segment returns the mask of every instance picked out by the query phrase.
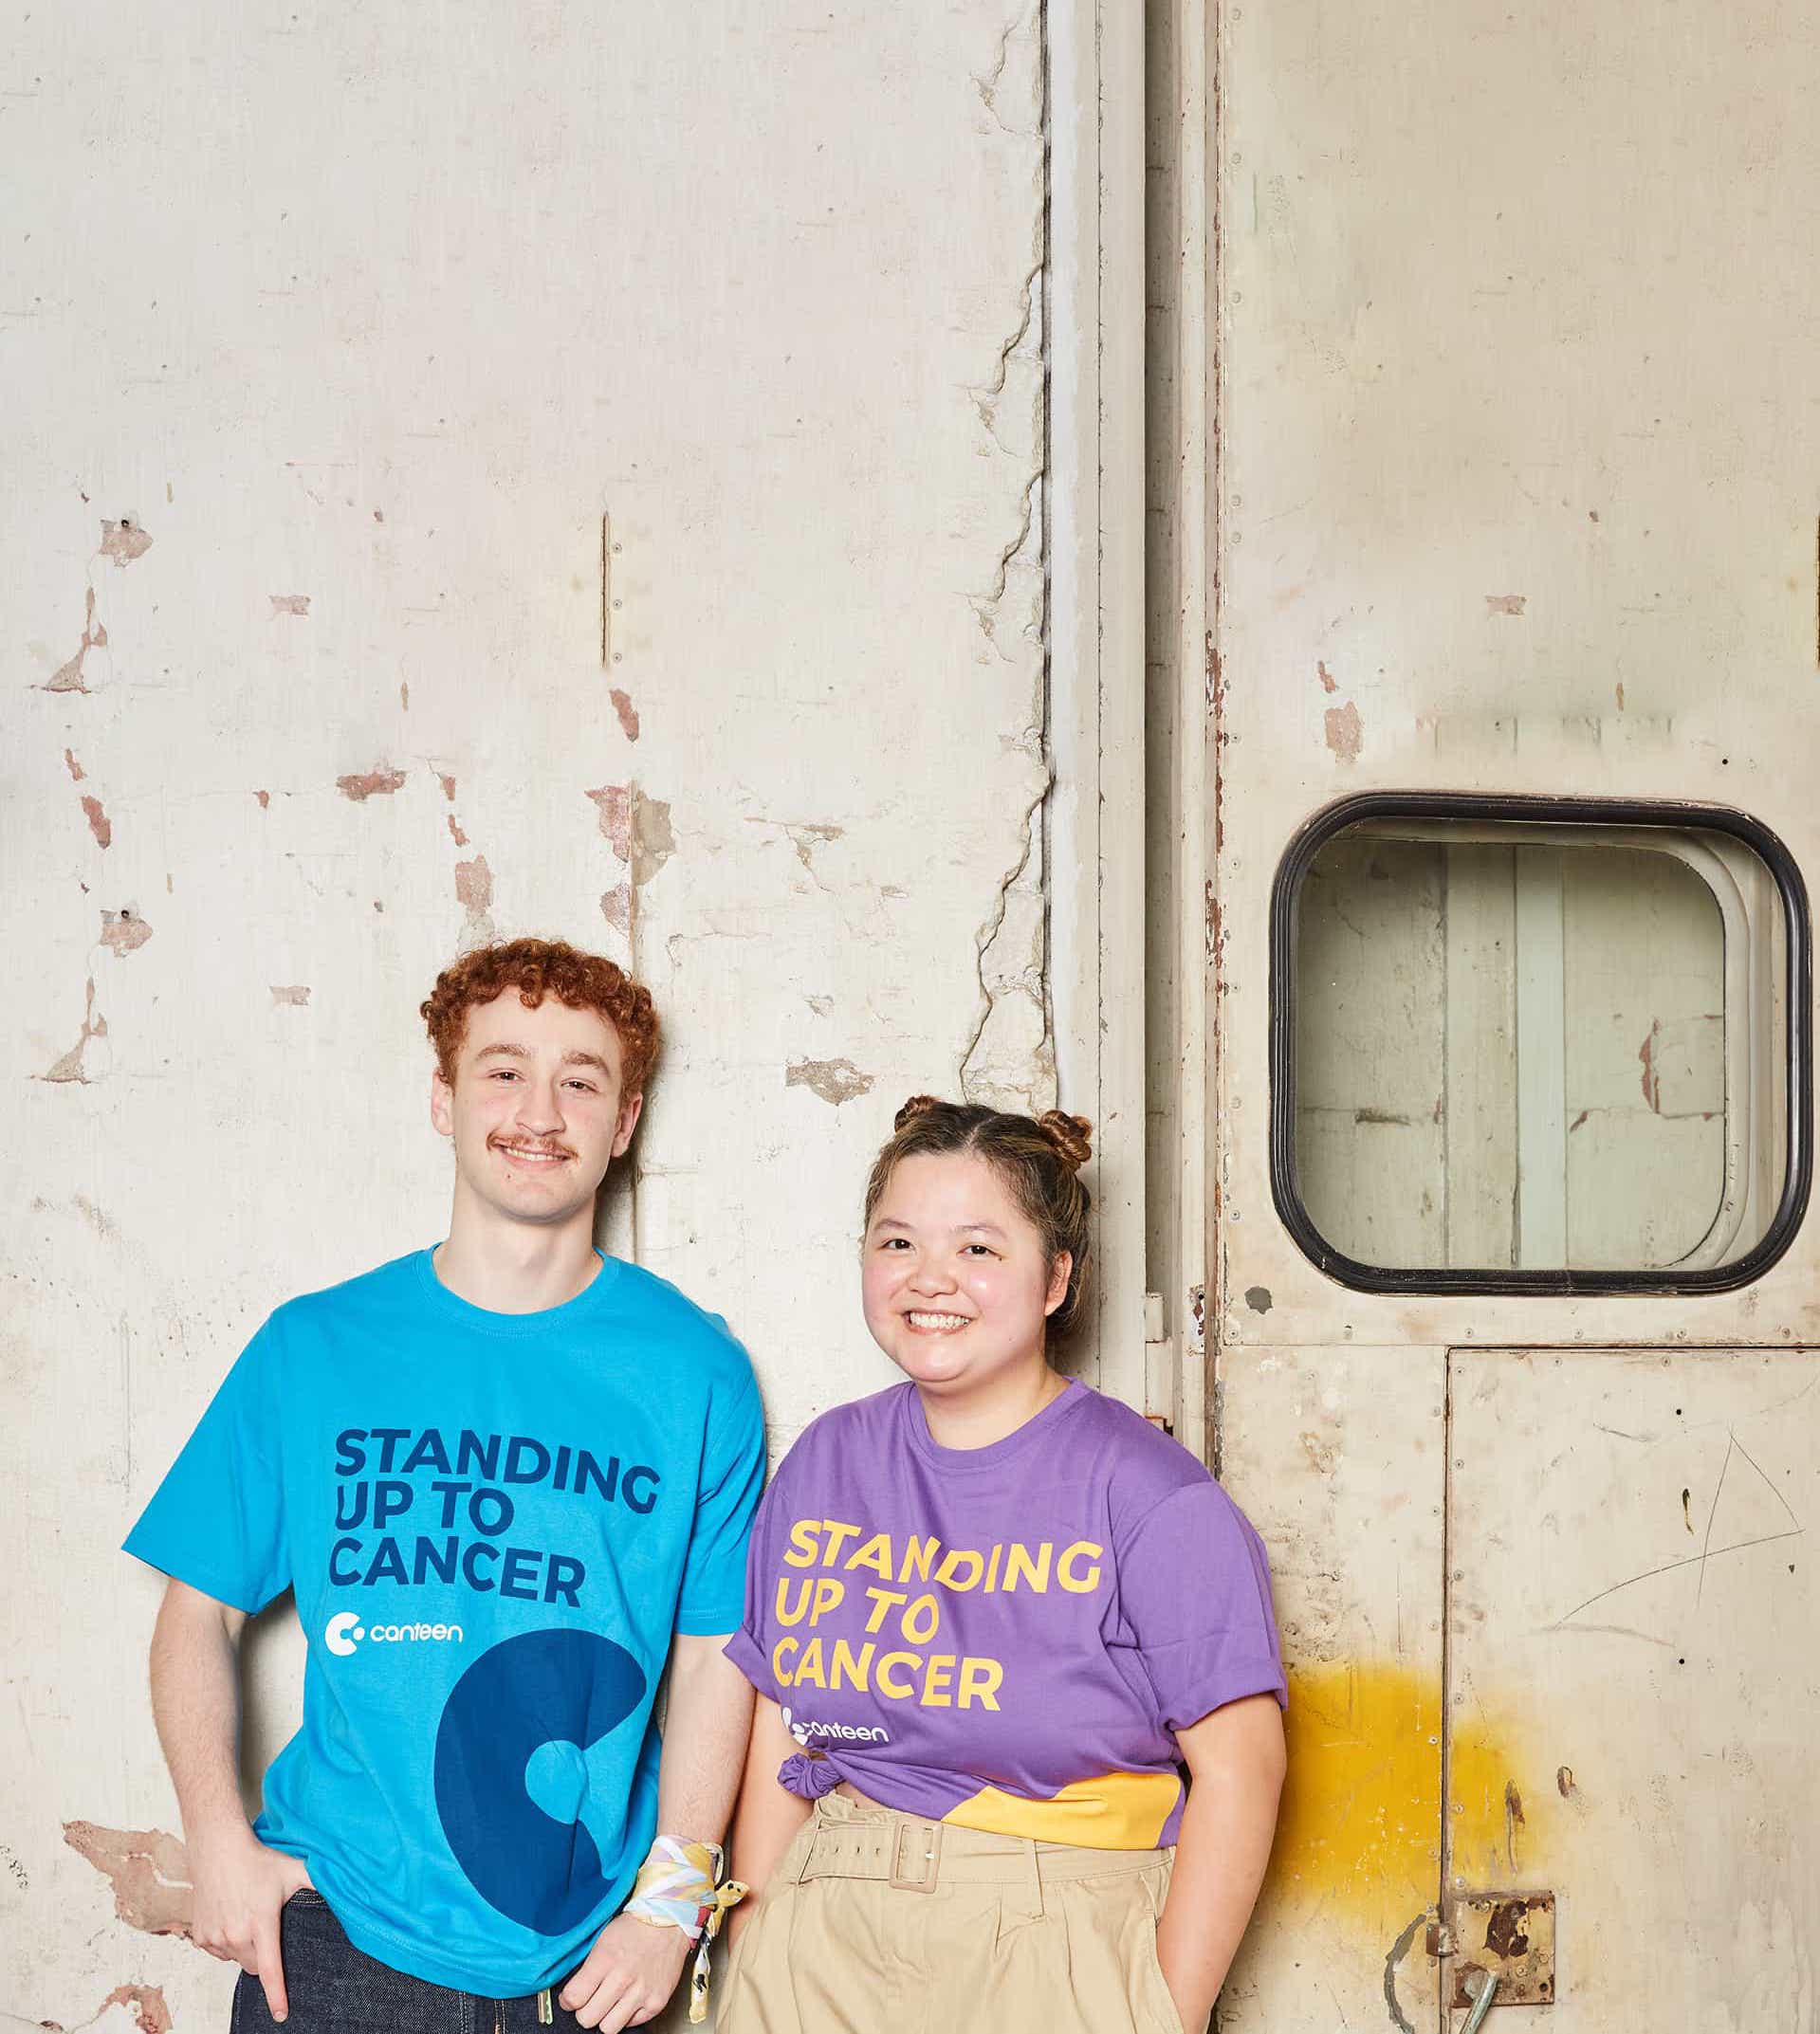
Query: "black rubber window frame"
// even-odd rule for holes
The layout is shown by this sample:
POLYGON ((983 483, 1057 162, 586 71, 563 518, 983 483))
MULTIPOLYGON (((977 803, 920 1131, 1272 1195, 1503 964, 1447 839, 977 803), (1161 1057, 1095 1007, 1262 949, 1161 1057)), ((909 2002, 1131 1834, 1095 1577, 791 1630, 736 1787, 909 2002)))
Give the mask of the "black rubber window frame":
POLYGON ((1303 1254, 1325 1274, 1353 1291, 1393 1294, 1701 1294, 1735 1291, 1760 1277, 1788 1250, 1807 1212, 1812 1170, 1811 1019, 1811 937, 1807 889, 1794 859, 1779 837, 1761 822, 1735 809, 1693 802, 1542 797, 1515 795, 1384 792, 1360 795, 1326 807, 1307 821, 1289 843, 1273 882, 1270 923, 1270 1176, 1277 1213, 1303 1254), (1781 901, 1786 946, 1787 1145, 1782 1197, 1765 1235, 1741 1258, 1701 1270, 1392 1267, 1369 1265, 1335 1248, 1324 1237, 1301 1200, 1296 1168, 1295 968, 1296 901, 1314 858, 1331 838, 1360 821, 1377 818, 1515 822, 1718 833, 1740 841, 1768 868, 1781 901))

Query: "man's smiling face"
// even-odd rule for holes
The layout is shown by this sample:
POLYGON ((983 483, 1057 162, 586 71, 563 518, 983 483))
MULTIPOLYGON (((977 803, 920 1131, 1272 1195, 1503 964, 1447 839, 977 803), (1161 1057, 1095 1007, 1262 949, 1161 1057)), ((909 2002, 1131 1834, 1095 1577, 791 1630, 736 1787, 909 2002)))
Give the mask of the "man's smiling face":
POLYGON ((454 1142, 458 1195, 477 1203, 476 1212, 494 1219, 554 1227, 591 1214, 611 1160, 625 1152, 638 1119, 643 1096, 622 1097, 623 1046, 613 1023, 594 1010, 575 1009, 547 995, 534 1009, 512 988, 469 1011, 451 1084, 432 1076, 432 1117, 436 1128, 454 1142))

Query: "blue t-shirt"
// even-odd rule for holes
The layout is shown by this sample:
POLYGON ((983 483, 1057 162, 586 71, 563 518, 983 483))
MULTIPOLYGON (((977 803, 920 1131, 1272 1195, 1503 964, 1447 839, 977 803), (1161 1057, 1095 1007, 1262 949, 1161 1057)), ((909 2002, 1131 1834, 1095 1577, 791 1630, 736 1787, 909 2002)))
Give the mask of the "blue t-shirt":
POLYGON ((747 1357, 728 1330, 657 1276, 609 1257, 586 1290, 561 1307, 520 1316, 479 1310, 441 1286, 427 1250, 278 1310, 246 1348, 125 1544, 131 1553, 215 1599, 253 1614, 291 1585, 308 1643, 302 1728, 268 1768, 257 1834, 270 1846, 299 1856, 356 1946, 392 1967, 433 1983, 488 1996, 524 1995, 565 1978, 624 1899, 654 1833, 659 1741, 651 1710, 673 1635, 729 1634, 743 1619, 746 1538, 764 1473, 763 1420, 747 1357))

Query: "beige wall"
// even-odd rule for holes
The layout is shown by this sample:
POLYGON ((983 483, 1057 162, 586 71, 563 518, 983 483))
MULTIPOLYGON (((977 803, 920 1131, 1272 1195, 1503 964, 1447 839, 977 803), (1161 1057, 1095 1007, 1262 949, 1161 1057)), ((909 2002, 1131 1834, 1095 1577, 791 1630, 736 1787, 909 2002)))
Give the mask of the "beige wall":
MULTIPOLYGON (((1215 1328, 1226 1479, 1271 1544, 1291 1674, 1291 1789, 1265 1903, 1222 2008, 1233 2034, 1459 2027, 1425 1927, 1471 1890, 1553 1890, 1560 1904, 1554 2025, 1563 2033, 1813 2025, 1814 1846, 1785 1810, 1820 1787, 1811 1744, 1789 1742, 1820 1690, 1813 1578, 1802 1549, 1815 1502, 1810 1355, 1820 1331, 1820 1246, 1811 1217, 1783 1259, 1741 1293, 1578 1299, 1358 1293, 1321 1274, 1278 1219, 1269 1175, 1270 881, 1292 834, 1316 810, 1353 792, 1455 790, 1705 801, 1743 807, 1781 835, 1812 884, 1820 854, 1811 777, 1820 461, 1811 390, 1820 54, 1811 9, 1789 1, 1562 5, 1245 3, 1183 9, 1182 46, 1212 49, 1209 184, 1186 179, 1185 208, 1218 219, 1206 363, 1218 424, 1204 439, 1214 492, 1202 564, 1216 592, 1209 705, 1218 772, 1208 924, 1215 1033, 1215 1328)), ((1433 1164, 1419 1119, 1404 1163, 1360 1151, 1351 1184, 1388 1239, 1433 1164)), ((1689 1157, 1660 1143, 1575 1191, 1647 1195, 1689 1157)), ((1633 1067, 1669 1016, 1602 990, 1600 1015, 1633 1067)), ((1433 996, 1403 1008, 1407 1059, 1438 1063, 1433 996)), ((1727 1006, 1774 1055, 1781 1012, 1727 1006)), ((1648 902, 1633 893, 1626 936, 1647 934, 1648 902)))
MULTIPOLYGON (((1057 1084, 1044 945, 1043 131, 1037 13, 1021 0, 957 10, 418 5, 303 12, 256 0, 160 11, 83 0, 34 11, 11 31, 0 128, 8 185, 0 513, 4 611, 8 1136, 0 1487, 12 1555, 0 1622, 0 2025, 220 2025, 228 1977, 176 1938, 142 1931, 171 1905, 125 1833, 177 1826, 141 1691, 155 1585, 114 1548, 242 1341, 274 1303, 439 1235, 449 1167, 424 1114, 428 1062, 415 1007, 440 962, 487 932, 555 931, 634 959, 660 999, 671 1043, 614 1237, 729 1317, 755 1351, 779 1446, 821 1407, 887 1380, 857 1316, 851 1244, 862 1169, 902 1095, 921 1088, 1047 1102, 1057 1084), (74 1819, 94 1823, 99 1871, 64 1841, 74 1819)), ((258 1642, 254 1758, 271 1750, 295 1701, 295 1630, 258 1642)))

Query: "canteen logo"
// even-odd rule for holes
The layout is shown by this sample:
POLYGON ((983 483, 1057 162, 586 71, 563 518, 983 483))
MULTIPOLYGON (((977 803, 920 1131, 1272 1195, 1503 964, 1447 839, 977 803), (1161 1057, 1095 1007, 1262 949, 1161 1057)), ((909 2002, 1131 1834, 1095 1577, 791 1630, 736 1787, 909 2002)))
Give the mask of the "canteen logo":
MULTIPOLYGON (((629 1652, 603 1636, 584 1629, 557 1627, 519 1634, 493 1645, 467 1665, 445 1703, 437 1732, 433 1774, 436 1809, 450 1851, 476 1893, 503 1915, 540 1935, 561 1936, 596 1920, 610 1897, 622 1897, 619 1809, 597 1819, 604 1854, 592 1829, 589 1754, 627 1722, 641 1724, 650 1691, 646 1675, 629 1652)), ((607 1770, 630 1774, 638 1752, 631 1732, 607 1770)))
POLYGON ((357 1613, 343 1611, 332 1616, 324 1630, 324 1641, 330 1653, 344 1658, 353 1655, 363 1640, 378 1645, 424 1641, 464 1643, 465 1637, 462 1625, 437 1622, 364 1624, 357 1613))
POLYGON ((836 1723, 796 1719, 789 1706, 783 1706, 781 1713, 782 1722, 794 1740, 806 1749, 812 1749, 812 1739, 818 1736, 847 1742, 890 1743, 889 1732, 882 1726, 854 1727, 836 1723))

